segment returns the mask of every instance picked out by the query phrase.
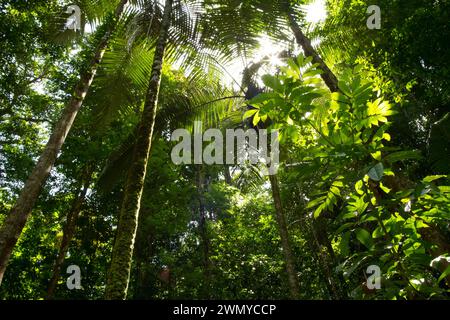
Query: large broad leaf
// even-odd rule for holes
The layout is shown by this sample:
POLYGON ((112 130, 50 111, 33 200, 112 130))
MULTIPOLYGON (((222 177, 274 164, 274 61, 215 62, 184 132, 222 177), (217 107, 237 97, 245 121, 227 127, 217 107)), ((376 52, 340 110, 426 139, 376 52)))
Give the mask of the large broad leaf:
POLYGON ((372 248, 373 244, 373 241, 371 235, 367 230, 361 228, 356 230, 356 236, 359 241, 365 246, 369 249, 372 248))
POLYGON ((258 105, 266 102, 269 100, 276 98, 280 96, 276 93, 272 92, 269 92, 265 93, 261 93, 249 101, 248 100, 248 104, 254 106, 254 105, 258 105))
POLYGON ((253 109, 246 111, 243 117, 245 119, 250 118, 255 115, 258 111, 258 109, 253 109))
POLYGON ((266 75, 262 76, 263 83, 268 87, 272 89, 277 92, 282 93, 284 90, 284 88, 281 82, 277 77, 270 75, 266 75))
POLYGON ((392 163, 398 162, 399 161, 410 160, 414 160, 421 159, 421 155, 420 151, 415 150, 417 151, 401 151, 392 153, 388 155, 384 158, 387 162, 392 163))
POLYGON ((381 181, 384 175, 384 167, 382 163, 378 163, 378 164, 369 170, 368 174, 371 179, 378 182, 381 181))

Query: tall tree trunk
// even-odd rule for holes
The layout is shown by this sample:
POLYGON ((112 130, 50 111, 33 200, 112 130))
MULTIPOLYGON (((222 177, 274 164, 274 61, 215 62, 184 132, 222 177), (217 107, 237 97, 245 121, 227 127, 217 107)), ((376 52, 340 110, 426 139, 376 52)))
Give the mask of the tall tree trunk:
POLYGON ((295 14, 293 9, 288 0, 286 0, 284 4, 286 13, 290 27, 296 39, 296 41, 302 48, 304 52, 307 57, 312 57, 314 63, 319 64, 319 67, 323 72, 321 76, 323 80, 330 90, 332 92, 337 92, 339 91, 337 78, 334 74, 326 64, 317 52, 312 45, 310 40, 305 36, 295 18, 295 14))
POLYGON ((210 243, 208 235, 207 224, 207 214, 206 210, 204 194, 205 188, 205 177, 203 167, 203 165, 197 165, 196 176, 197 174, 196 180, 198 196, 200 217, 199 222, 199 226, 200 236, 202 240, 203 258, 203 271, 204 279, 203 294, 206 299, 210 299, 210 257, 209 259, 210 251, 210 243))
MULTIPOLYGON (((295 18, 295 13, 289 1, 289 0, 284 1, 287 18, 291 29, 295 37, 297 44, 301 46, 306 56, 311 57, 313 62, 319 65, 319 68, 324 72, 320 75, 324 82, 331 92, 340 92, 338 85, 338 79, 311 44, 311 42, 302 31, 295 18)), ((345 288, 337 288, 334 278, 330 272, 330 265, 327 261, 323 268, 328 274, 327 276, 331 282, 332 295, 338 298, 346 298, 345 288)), ((321 229, 318 234, 314 231, 316 222, 312 221, 312 225, 314 236, 317 241, 317 236, 320 236, 321 238, 328 239, 326 235, 326 229, 321 229)), ((334 263, 335 261, 334 252, 329 244, 330 243, 325 244, 329 257, 334 263)), ((324 258, 322 255, 323 253, 319 252, 319 255, 324 258)))
POLYGON ((287 226, 284 213, 280 195, 279 184, 278 179, 276 175, 270 175, 269 177, 271 185, 277 220, 281 241, 288 278, 290 293, 292 299, 300 299, 300 290, 298 280, 298 278, 296 274, 295 265, 290 244, 287 226))
POLYGON ((80 213, 88 191, 91 179, 91 173, 89 169, 86 169, 80 189, 77 193, 77 197, 75 198, 71 208, 67 216, 66 223, 63 230, 63 237, 61 243, 59 252, 55 262, 51 279, 48 287, 46 299, 51 301, 54 297, 54 294, 56 289, 62 266, 69 248, 70 243, 75 233, 78 218, 80 213))
POLYGON ((96 73, 98 67, 104 55, 106 49, 120 17, 128 0, 121 0, 114 14, 115 21, 108 26, 105 34, 98 45, 94 56, 85 72, 81 75, 80 80, 71 99, 63 111, 60 119, 56 125, 50 138, 45 148, 32 172, 29 177, 15 205, 9 213, 0 230, 0 286, 11 254, 15 246, 37 200, 44 184, 50 174, 59 153, 69 132, 77 114, 81 107, 96 73))
POLYGON ((139 127, 139 132, 133 155, 133 160, 127 176, 124 198, 120 214, 115 243, 113 248, 112 259, 107 282, 105 298, 111 300, 126 299, 131 267, 133 251, 137 228, 141 200, 146 174, 147 166, 154 128, 157 106, 164 56, 167 44, 168 33, 170 25, 173 0, 166 0, 163 19, 158 41, 155 51, 151 77, 149 84, 143 112, 139 127))
MULTIPOLYGON (((305 35, 302 31, 295 18, 295 14, 289 0, 285 0, 283 4, 285 9, 289 24, 299 46, 301 46, 306 56, 312 57, 314 63, 319 64, 319 68, 324 72, 320 75, 331 92, 340 92, 337 78, 313 47, 310 40, 305 35)), ((445 249, 449 247, 448 243, 439 231, 435 228, 432 228, 422 235, 425 240, 437 245, 438 248, 431 253, 433 257, 437 257, 449 251, 445 249)), ((440 267, 442 272, 450 265, 450 263, 443 261, 440 267)), ((447 285, 450 286, 450 274, 446 278, 447 285)), ((396 176, 390 180, 399 180, 396 176)))

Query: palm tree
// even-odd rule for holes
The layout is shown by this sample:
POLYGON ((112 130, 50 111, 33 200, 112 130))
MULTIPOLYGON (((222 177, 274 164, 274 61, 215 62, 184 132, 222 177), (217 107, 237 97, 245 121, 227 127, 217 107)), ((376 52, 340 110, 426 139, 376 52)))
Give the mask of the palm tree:
POLYGON ((169 30, 171 23, 173 0, 166 0, 165 3, 163 18, 158 40, 154 55, 151 77, 148 87, 144 109, 138 129, 138 135, 133 154, 133 160, 126 179, 124 199, 120 213, 115 243, 113 248, 112 259, 106 287, 106 293, 105 297, 108 299, 125 299, 127 292, 132 260, 132 256, 136 234, 139 210, 151 145, 156 115, 162 70, 167 43, 169 30))
MULTIPOLYGON (((111 48, 105 55, 95 83, 85 104, 91 113, 84 118, 88 119, 86 131, 92 142, 94 150, 100 148, 102 138, 111 126, 111 120, 120 118, 135 112, 135 108, 129 106, 140 105, 145 91, 144 81, 151 68, 148 65, 152 58, 152 52, 141 43, 130 49, 127 43, 126 35, 122 32, 117 32, 112 42, 111 48), (91 101, 95 101, 95 105, 91 105, 91 101)), ((230 105, 227 101, 236 98, 230 91, 217 83, 216 77, 210 77, 206 74, 201 76, 174 79, 170 76, 163 77, 159 101, 158 121, 155 125, 154 134, 161 135, 169 123, 172 128, 183 126, 195 118, 210 122, 230 114, 230 105)), ((46 299, 53 299, 63 263, 76 230, 77 222, 88 188, 93 188, 98 193, 107 193, 116 186, 119 180, 123 178, 125 169, 130 166, 132 158, 128 155, 133 153, 137 129, 110 155, 108 162, 100 176, 100 182, 91 183, 91 177, 95 175, 94 163, 99 163, 102 159, 94 160, 91 155, 80 178, 80 185, 67 216, 59 251, 55 261, 53 271, 47 291, 46 299)), ((184 71, 170 71, 178 75, 182 75, 184 71)), ((81 133, 74 131, 73 137, 81 133)))
MULTIPOLYGON (((173 11, 172 5, 173 1, 166 1, 163 17, 155 51, 154 61, 143 114, 141 120, 133 153, 133 161, 128 172, 125 187, 125 194, 119 218, 116 240, 114 245, 111 265, 107 283, 106 298, 111 299, 125 299, 131 267, 132 255, 139 213, 140 203, 154 128, 162 65, 170 36, 171 16, 172 11, 176 12, 174 19, 186 13, 182 6, 173 11)), ((265 10, 254 10, 254 5, 244 1, 236 8, 232 2, 218 1, 205 1, 198 5, 203 8, 201 19, 194 19, 193 25, 195 29, 200 27, 202 32, 201 43, 206 47, 218 48, 226 58, 233 58, 235 54, 247 56, 247 53, 258 46, 258 39, 266 29, 266 25, 278 26, 282 24, 275 14, 286 8, 281 8, 283 3, 277 3, 275 7, 261 2, 257 3, 265 10), (269 12, 268 8, 276 8, 276 12, 269 12), (220 44, 219 49, 216 44, 220 44)), ((192 43, 191 39, 195 32, 178 35, 178 48, 184 45, 192 51, 199 50, 199 46, 192 43)), ((169 52, 180 58, 185 54, 183 50, 176 50, 169 52)), ((189 59, 184 59, 190 63, 195 62, 192 54, 189 59)), ((282 33, 275 33, 278 37, 283 38, 282 33)), ((294 289, 293 296, 298 296, 294 289)))
MULTIPOLYGON (((165 58, 169 58, 173 61, 182 61, 182 66, 189 70, 193 81, 198 82, 198 78, 205 75, 204 69, 220 72, 220 60, 231 56, 221 54, 225 45, 215 42, 209 42, 209 39, 199 32, 201 21, 195 11, 202 11, 202 2, 194 1, 189 9, 186 3, 179 1, 166 1, 161 21, 151 19, 150 26, 143 27, 138 24, 144 20, 140 15, 135 19, 136 23, 131 25, 136 29, 132 35, 132 39, 139 39, 139 33, 145 37, 145 41, 151 41, 155 29, 151 28, 152 24, 159 24, 150 82, 148 86, 144 106, 144 110, 136 134, 136 139, 133 145, 132 159, 125 183, 124 198, 119 216, 119 220, 108 279, 105 298, 110 299, 124 299, 126 296, 131 266, 133 249, 138 221, 140 204, 149 156, 155 125, 163 62, 165 58), (211 50, 202 50, 207 48, 211 50)), ((240 98, 239 95, 235 94, 206 102, 202 101, 196 106, 200 108, 232 99, 240 98)), ((148 5, 154 13, 158 5, 148 5)), ((200 97, 209 95, 201 93, 200 97)), ((179 103, 183 104, 183 98, 179 103)))
POLYGON ((205 30, 205 35, 216 41, 220 41, 227 44, 230 50, 236 50, 245 56, 251 52, 252 47, 257 46, 258 40, 262 33, 266 32, 271 37, 279 41, 287 41, 292 37, 289 33, 293 34, 297 43, 303 49, 305 56, 313 58, 313 63, 317 63, 323 72, 321 76, 326 84, 332 92, 338 91, 337 78, 318 53, 311 44, 311 41, 302 30, 296 16, 302 17, 302 13, 298 6, 305 1, 285 0, 275 0, 271 1, 261 0, 256 0, 250 1, 246 0, 236 1, 206 0, 204 3, 212 9, 207 10, 204 19, 209 26, 205 30))
POLYGON ((93 57, 85 71, 81 74, 80 79, 70 100, 63 111, 60 119, 57 123, 48 142, 37 163, 24 186, 18 199, 0 229, 0 286, 11 254, 17 242, 45 183, 54 165, 60 151, 93 81, 100 62, 101 62, 111 37, 123 12, 128 0, 120 0, 112 16, 112 21, 108 21, 104 29, 104 34, 98 44, 93 57))

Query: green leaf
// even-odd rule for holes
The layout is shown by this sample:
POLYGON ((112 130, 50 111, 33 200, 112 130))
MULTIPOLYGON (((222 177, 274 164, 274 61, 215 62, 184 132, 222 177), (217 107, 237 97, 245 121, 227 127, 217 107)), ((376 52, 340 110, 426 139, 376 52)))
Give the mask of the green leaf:
POLYGON ((381 161, 381 151, 377 151, 377 152, 371 154, 371 155, 375 160, 380 161, 381 161))
POLYGON ((421 159, 421 155, 420 151, 400 151, 388 155, 384 157, 385 160, 390 163, 394 163, 399 161, 408 160, 414 160, 421 159))
POLYGON ((382 163, 378 163, 378 164, 369 170, 368 174, 371 179, 378 182, 381 181, 384 175, 384 167, 382 163))
POLYGON ((346 256, 350 254, 350 248, 349 244, 350 236, 351 236, 350 232, 346 232, 342 237, 340 243, 339 242, 339 247, 341 254, 346 256))
POLYGON ((300 74, 300 69, 296 63, 295 63, 294 59, 290 58, 289 58, 287 62, 291 69, 292 69, 298 74, 300 74))
POLYGON ((259 115, 259 111, 257 114, 256 112, 253 118, 253 125, 256 126, 257 126, 261 119, 259 115))
POLYGON ((441 275, 438 280, 438 282, 440 282, 449 275, 450 275, 450 267, 449 265, 446 269, 441 275))
POLYGON ((310 70, 303 74, 304 78, 310 77, 314 77, 319 75, 323 73, 323 71, 319 69, 312 69, 314 70, 310 70))
POLYGON ((389 194, 391 191, 391 189, 383 185, 383 183, 380 183, 380 188, 387 194, 389 194))
POLYGON ((346 223, 342 225, 337 229, 335 233, 338 234, 339 234, 348 229, 349 229, 355 225, 355 223, 353 222, 348 222, 350 223, 346 223))
POLYGON ((282 93, 284 90, 284 88, 281 82, 277 77, 270 75, 266 75, 262 76, 263 83, 268 87, 272 89, 277 92, 282 93))
POLYGON ((312 208, 323 202, 327 197, 326 195, 324 196, 323 196, 309 202, 306 208, 312 208))
POLYGON ((436 175, 432 176, 427 176, 427 177, 423 179, 423 183, 430 183, 436 180, 443 179, 441 178, 445 178, 448 176, 444 175, 436 175))
POLYGON ((341 89, 341 90, 344 94, 348 96, 352 96, 351 88, 347 83, 343 81, 339 81, 338 84, 339 89, 341 89))
POLYGON ((253 110, 249 110, 246 112, 245 113, 243 117, 244 120, 250 118, 256 113, 258 112, 258 109, 251 109, 253 110))
POLYGON ((303 54, 299 54, 297 58, 297 62, 300 67, 304 67, 305 65, 304 58, 305 58, 303 54))
POLYGON ((369 249, 372 248, 373 244, 373 242, 372 238, 370 234, 367 230, 360 228, 356 230, 356 236, 359 241, 365 246, 369 249))
POLYGON ((384 234, 383 230, 380 226, 376 228, 372 234, 373 239, 380 238, 385 235, 384 234))
POLYGON ((321 204, 315 211, 314 214, 314 218, 318 218, 321 214, 326 208, 326 204, 325 203, 321 204))
POLYGON ((272 99, 279 98, 279 96, 277 93, 271 92, 266 92, 258 95, 252 99, 247 102, 247 104, 252 105, 256 105, 261 104, 267 101, 272 99))
POLYGON ((362 191, 363 183, 363 182, 364 181, 360 180, 355 184, 355 188, 356 192, 360 195, 363 195, 364 193, 363 189, 362 191))

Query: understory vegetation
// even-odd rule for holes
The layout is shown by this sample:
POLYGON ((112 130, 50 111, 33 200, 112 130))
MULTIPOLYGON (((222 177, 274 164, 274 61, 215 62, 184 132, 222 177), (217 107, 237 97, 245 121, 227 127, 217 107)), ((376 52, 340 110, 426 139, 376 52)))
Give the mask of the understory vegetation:
MULTIPOLYGON (((241 299, 368 300, 450 299, 450 0, 377 0, 375 4, 381 8, 381 29, 369 29, 367 8, 375 3, 367 0, 162 0, 80 0, 74 1, 39 0, 0 2, 0 299, 241 299), (197 133, 216 128, 225 136, 228 130, 254 130, 260 139, 264 131, 277 132, 278 170, 267 176, 267 162, 236 161, 242 145, 238 145, 232 162, 174 164, 174 130, 187 129, 194 142, 197 133), (75 4, 82 10, 80 32, 64 28, 67 6, 75 4), (326 15, 316 21, 313 17, 322 2, 326 15), (70 282, 81 284, 71 290, 70 282)), ((226 154, 226 143, 203 139, 200 149, 226 154)), ((195 150, 186 157, 199 160, 195 150)))

